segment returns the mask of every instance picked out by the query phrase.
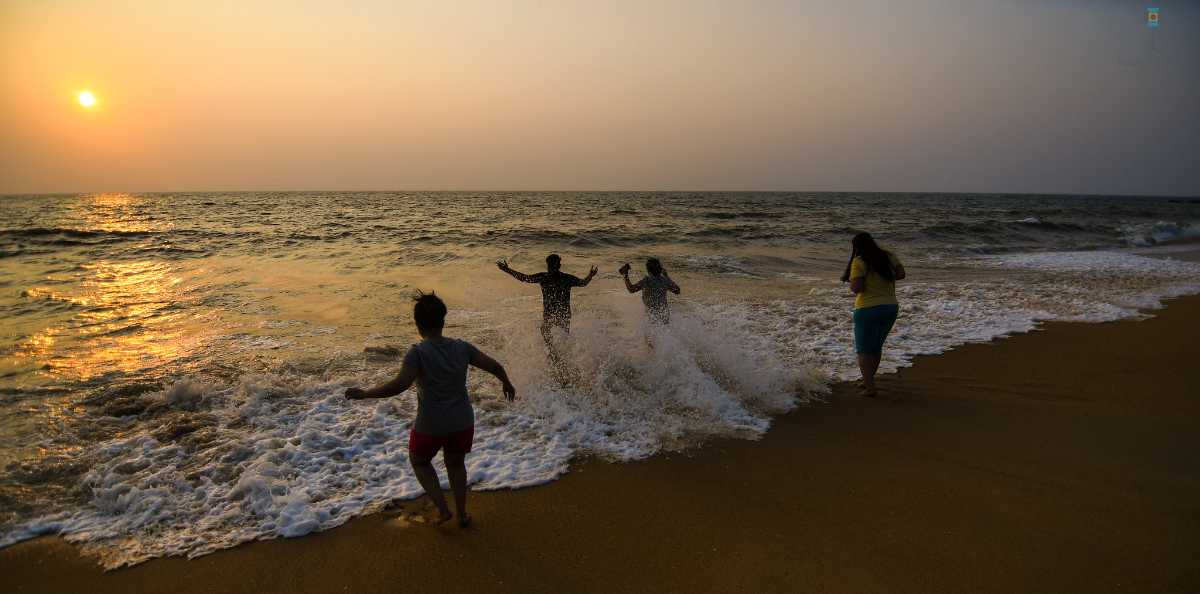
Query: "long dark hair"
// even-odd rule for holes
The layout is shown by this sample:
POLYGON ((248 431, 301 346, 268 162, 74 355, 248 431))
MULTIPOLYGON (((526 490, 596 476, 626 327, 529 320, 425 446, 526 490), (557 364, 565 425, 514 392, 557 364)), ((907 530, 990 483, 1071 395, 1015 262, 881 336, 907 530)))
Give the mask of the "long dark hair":
POLYGON ((895 281, 895 274, 888 253, 880 248, 869 233, 863 232, 855 235, 852 240, 852 252, 844 273, 842 277, 842 282, 848 282, 853 259, 857 256, 863 259, 868 269, 872 270, 889 281, 895 281))
POLYGON ((657 258, 648 258, 646 263, 646 267, 649 274, 656 276, 661 275, 663 271, 663 267, 660 260, 657 258))

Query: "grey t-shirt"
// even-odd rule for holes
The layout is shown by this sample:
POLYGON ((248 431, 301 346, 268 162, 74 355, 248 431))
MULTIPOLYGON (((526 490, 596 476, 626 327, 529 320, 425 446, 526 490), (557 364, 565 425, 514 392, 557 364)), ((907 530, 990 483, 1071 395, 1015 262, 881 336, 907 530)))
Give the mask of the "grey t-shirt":
POLYGON ((480 351, 464 340, 443 338, 434 340, 427 339, 412 346, 404 358, 403 364, 417 371, 418 410, 414 428, 418 432, 434 435, 444 435, 464 430, 472 426, 475 421, 466 386, 467 370, 472 356, 480 351))
POLYGON ((641 288, 643 301, 648 311, 653 314, 664 314, 668 311, 667 292, 678 287, 675 283, 667 277, 662 275, 647 275, 633 286, 641 288))

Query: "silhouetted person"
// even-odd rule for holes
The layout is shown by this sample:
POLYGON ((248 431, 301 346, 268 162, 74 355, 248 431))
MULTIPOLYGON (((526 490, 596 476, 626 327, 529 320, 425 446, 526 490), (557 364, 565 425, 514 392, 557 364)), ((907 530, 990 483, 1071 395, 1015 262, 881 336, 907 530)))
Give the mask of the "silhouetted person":
POLYGON ((442 492, 437 472, 430 462, 441 448, 459 516, 459 525, 465 528, 471 521, 466 507, 467 479, 464 456, 471 451, 474 431, 474 417, 466 386, 468 364, 486 371, 500 380, 505 398, 511 401, 515 396, 515 390, 501 365, 466 341, 442 336, 447 308, 440 298, 431 293, 416 296, 413 317, 419 333, 424 340, 412 346, 405 356, 399 374, 388 383, 368 390, 348 388, 344 394, 348 399, 381 398, 403 393, 416 381, 418 388, 417 415, 409 435, 409 459, 418 480, 439 511, 439 524, 453 518, 442 492))
POLYGON ((629 279, 630 266, 627 262, 619 270, 624 279, 627 290, 631 293, 641 291, 643 300, 649 320, 653 323, 662 325, 669 324, 670 313, 666 295, 668 291, 677 294, 681 294, 681 289, 669 276, 660 261, 656 258, 649 258, 646 262, 646 267, 648 274, 636 283, 631 283, 629 279))
POLYGON ((570 301, 572 288, 587 286, 597 273, 597 269, 594 265, 584 280, 561 271, 561 258, 556 253, 546 257, 547 271, 530 275, 513 270, 504 259, 497 261, 498 268, 522 282, 540 284, 543 298, 543 323, 541 327, 542 336, 551 352, 552 357, 556 358, 552 344, 552 330, 556 328, 569 332, 572 315, 570 301))
POLYGON ((898 316, 898 303, 895 293, 895 281, 904 279, 906 275, 904 267, 895 255, 880 248, 869 234, 864 232, 854 236, 852 240, 852 253, 841 281, 850 283, 851 292, 856 295, 853 315, 855 347, 863 383, 861 395, 871 397, 876 396, 875 376, 881 360, 882 347, 898 316))

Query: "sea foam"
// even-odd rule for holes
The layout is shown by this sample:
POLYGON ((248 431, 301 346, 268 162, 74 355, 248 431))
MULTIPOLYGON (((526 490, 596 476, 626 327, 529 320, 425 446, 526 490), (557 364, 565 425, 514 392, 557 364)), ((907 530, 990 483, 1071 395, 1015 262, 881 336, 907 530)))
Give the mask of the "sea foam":
MULTIPOLYGON (((416 497, 422 492, 409 467, 406 436, 416 408, 412 392, 386 400, 346 401, 343 388, 382 380, 395 369, 379 369, 365 377, 315 377, 284 368, 275 373, 250 375, 231 385, 186 377, 146 397, 152 399, 132 433, 104 442, 85 455, 90 468, 82 477, 91 498, 82 508, 32 520, 5 536, 0 546, 41 533, 57 533, 98 557, 107 569, 166 555, 201 555, 250 540, 301 535, 337 526, 354 517, 384 508, 391 500, 416 497)), ((520 319, 499 330, 503 339, 488 347, 509 369, 522 394, 514 404, 502 401, 493 378, 475 371, 469 383, 476 400, 476 447, 468 458, 469 483, 477 490, 525 487, 548 482, 567 472, 572 459, 585 454, 616 461, 640 459, 661 451, 688 447, 713 437, 757 438, 769 428, 770 418, 822 394, 827 388, 819 372, 781 360, 769 339, 747 331, 748 320, 731 316, 705 319, 681 310, 669 328, 646 326, 634 310, 627 316, 611 315, 577 323, 570 340, 560 343, 566 376, 549 367, 532 320, 520 319)))
MULTIPOLYGON (((298 536, 325 529, 422 493, 408 464, 407 435, 416 407, 412 391, 391 399, 350 402, 341 396, 346 387, 383 381, 395 372, 395 360, 377 354, 403 352, 403 345, 335 356, 360 360, 359 366, 281 364, 274 369, 229 380, 181 375, 159 390, 131 395, 137 406, 99 407, 88 423, 122 428, 80 454, 85 503, 29 519, 2 537, 0 547, 39 534, 60 534, 113 568, 164 555, 196 556, 251 540, 298 536)), ((504 401, 493 378, 475 371, 469 378, 476 409, 476 447, 468 459, 469 482, 477 490, 526 487, 550 482, 569 470, 571 461, 585 455, 615 461, 634 460, 724 437, 756 439, 768 431, 772 417, 823 397, 831 380, 856 378, 850 329, 851 299, 843 283, 794 274, 780 278, 804 287, 793 298, 759 300, 709 296, 675 299, 670 327, 646 326, 640 301, 619 290, 602 291, 578 308, 570 336, 556 337, 562 368, 549 366, 529 298, 502 301, 496 310, 458 313, 478 334, 467 337, 506 364, 520 394, 514 403, 504 401)), ((918 263, 898 289, 902 312, 884 353, 884 372, 911 364, 914 357, 1032 329, 1045 320, 1105 321, 1139 316, 1165 298, 1200 291, 1200 265, 1121 252, 1069 252, 975 258, 963 266, 1002 273, 922 280, 918 263)))

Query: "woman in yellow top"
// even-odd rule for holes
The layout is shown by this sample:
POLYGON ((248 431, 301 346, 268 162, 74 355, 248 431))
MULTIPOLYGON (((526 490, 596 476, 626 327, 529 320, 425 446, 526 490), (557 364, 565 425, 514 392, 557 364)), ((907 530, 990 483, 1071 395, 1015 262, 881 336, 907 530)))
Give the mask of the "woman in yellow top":
POLYGON ((856 295, 853 314, 855 347, 863 383, 861 395, 871 397, 877 394, 874 380, 881 358, 882 346, 898 315, 898 302, 895 295, 895 281, 905 279, 905 271, 897 256, 880 248, 869 234, 864 232, 854 236, 852 242, 852 253, 842 278, 842 282, 849 282, 851 291, 856 295))

